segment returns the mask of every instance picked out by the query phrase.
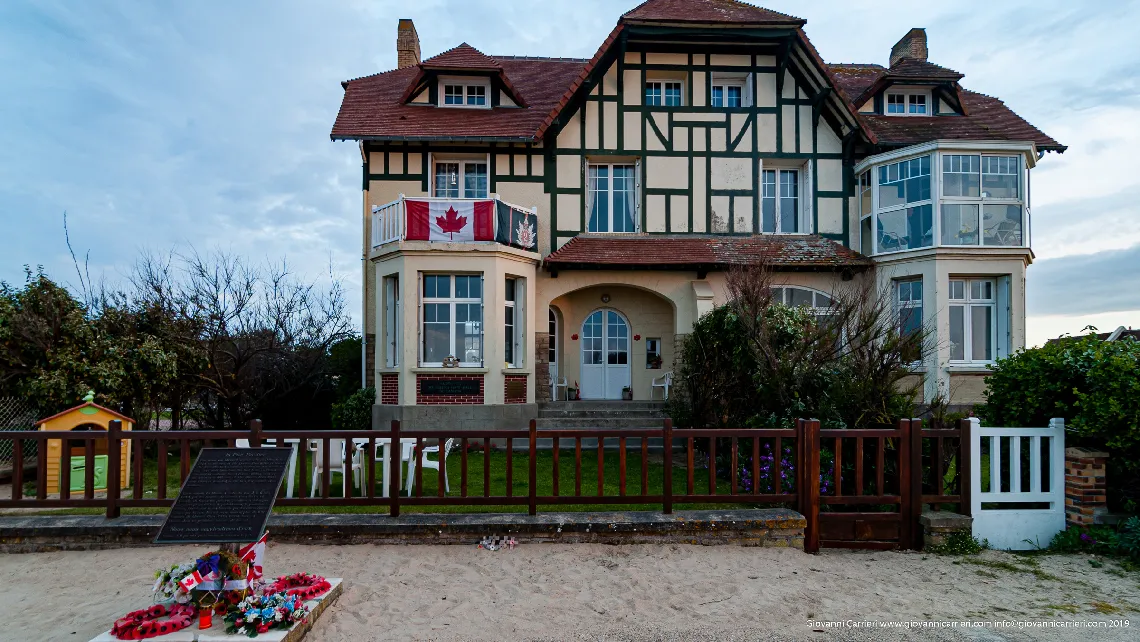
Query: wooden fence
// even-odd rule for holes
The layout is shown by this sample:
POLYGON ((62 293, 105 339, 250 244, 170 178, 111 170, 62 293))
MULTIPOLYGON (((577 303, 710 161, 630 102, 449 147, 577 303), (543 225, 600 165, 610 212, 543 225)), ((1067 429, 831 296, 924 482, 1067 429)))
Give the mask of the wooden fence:
POLYGON ((12 431, 0 433, 0 441, 10 442, 15 453, 11 498, 0 498, 0 508, 98 508, 109 518, 117 518, 123 508, 163 508, 174 504, 166 488, 174 478, 180 485, 190 472, 192 454, 200 447, 233 445, 243 439, 252 446, 297 444, 301 460, 296 497, 285 497, 284 486, 276 504, 283 507, 384 507, 395 517, 403 507, 438 506, 526 506, 532 516, 540 505, 605 504, 657 507, 668 515, 676 504, 780 505, 795 508, 806 517, 805 550, 816 551, 822 546, 868 548, 919 548, 922 540, 916 521, 924 505, 958 504, 969 511, 968 474, 969 421, 952 428, 922 429, 920 420, 902 420, 893 426, 863 430, 821 430, 817 420, 797 420, 793 429, 675 429, 667 418, 660 429, 538 430, 533 420, 527 430, 403 430, 395 420, 388 430, 352 431, 264 431, 256 420, 247 431, 122 431, 120 422, 111 422, 107 432, 12 431), (447 465, 431 471, 417 464, 412 492, 402 497, 402 447, 389 447, 389 462, 380 461, 374 456, 361 456, 359 469, 346 465, 346 488, 360 487, 359 494, 332 495, 330 466, 317 473, 308 460, 337 461, 333 451, 336 440, 355 441, 365 453, 375 453, 385 444, 414 443, 413 456, 423 462, 424 450, 450 439, 457 445, 449 460, 459 457, 459 479, 446 479, 447 465), (45 480, 47 440, 82 442, 85 460, 83 490, 71 494, 71 466, 60 466, 59 496, 48 496, 45 480), (125 488, 123 493, 95 493, 95 440, 109 439, 106 488, 125 488), (25 473, 21 454, 28 443, 38 446, 34 495, 24 496, 25 473), (504 491, 493 493, 491 455, 501 451, 506 461, 504 491), (126 480, 120 479, 120 441, 136 441, 126 480), (515 493, 515 459, 527 459, 525 493, 515 493), (606 460, 617 457, 617 490, 606 492, 606 460), (649 442, 660 438, 662 466, 651 476, 649 442), (538 441, 552 440, 551 461, 539 472, 538 441), (388 491, 377 493, 378 466, 389 464, 388 491), (583 462, 595 459, 596 480, 584 479, 583 462), (425 475, 436 475, 434 493, 425 493, 425 475), (153 496, 144 495, 148 474, 155 474, 153 496), (563 476, 563 457, 572 457, 572 475, 563 476), (481 467, 471 464, 471 452, 483 452, 481 467), (446 484, 457 481, 455 492, 445 492, 446 484), (674 468, 685 478, 674 482, 674 468), (172 471, 171 452, 178 458, 172 471), (640 463, 629 463, 631 452, 640 463))

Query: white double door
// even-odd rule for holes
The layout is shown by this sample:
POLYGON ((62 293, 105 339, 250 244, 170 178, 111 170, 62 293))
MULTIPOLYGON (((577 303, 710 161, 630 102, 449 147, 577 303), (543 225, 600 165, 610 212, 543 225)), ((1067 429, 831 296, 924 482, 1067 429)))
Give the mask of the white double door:
POLYGON ((621 399, 623 388, 630 385, 630 345, 629 324, 621 314, 612 310, 597 310, 589 315, 583 323, 581 335, 581 397, 585 399, 621 399))

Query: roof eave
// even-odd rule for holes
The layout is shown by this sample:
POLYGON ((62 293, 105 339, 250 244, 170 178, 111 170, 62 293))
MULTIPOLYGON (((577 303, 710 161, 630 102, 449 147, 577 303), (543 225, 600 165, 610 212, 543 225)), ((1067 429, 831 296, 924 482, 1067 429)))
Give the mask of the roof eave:
POLYGON ((536 142, 536 138, 529 136, 520 136, 516 137, 504 136, 474 136, 470 137, 462 136, 397 136, 340 134, 332 133, 329 139, 335 142, 346 141, 381 142, 504 142, 515 143, 522 142, 531 143, 536 142))

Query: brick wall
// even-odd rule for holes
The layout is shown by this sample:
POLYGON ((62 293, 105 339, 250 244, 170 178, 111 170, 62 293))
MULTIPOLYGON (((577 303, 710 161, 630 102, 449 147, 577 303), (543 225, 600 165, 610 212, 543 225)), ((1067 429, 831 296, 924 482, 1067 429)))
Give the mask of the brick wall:
POLYGON ((395 373, 386 373, 381 374, 380 403, 383 405, 399 405, 398 389, 399 375, 395 373))
POLYGON ((535 394, 536 402, 550 401, 551 397, 549 362, 549 335, 545 333, 536 333, 535 346, 535 382, 536 387, 535 394))
POLYGON ((416 378, 416 403, 420 405, 484 405, 484 376, 480 374, 418 374, 416 378), (475 395, 425 395, 421 392, 422 388, 422 382, 428 380, 477 380, 479 384, 479 393, 475 395))
POLYGON ((375 334, 365 334, 365 348, 364 352, 365 366, 365 387, 375 387, 375 334))
POLYGON ((1072 447, 1065 450, 1065 501, 1066 521, 1069 525, 1090 526, 1096 523, 1098 517, 1107 512, 1106 497, 1106 469, 1107 453, 1089 449, 1072 447))
POLYGON ((527 397, 527 387, 528 375, 506 375, 504 383, 504 396, 506 404, 522 404, 526 403, 527 397), (510 395, 510 382, 522 382, 521 395, 510 395))

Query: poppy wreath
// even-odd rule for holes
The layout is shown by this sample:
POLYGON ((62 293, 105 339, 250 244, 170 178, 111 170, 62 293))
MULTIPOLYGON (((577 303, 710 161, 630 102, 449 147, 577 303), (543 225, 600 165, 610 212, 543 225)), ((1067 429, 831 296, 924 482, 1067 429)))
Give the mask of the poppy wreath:
POLYGON ((324 577, 303 572, 292 575, 279 577, 275 582, 264 589, 264 594, 269 595, 284 592, 288 595, 297 597, 303 600, 312 600, 331 589, 331 585, 324 577))
POLYGON ((140 640, 167 634, 189 627, 196 613, 196 609, 192 606, 184 604, 176 604, 169 608, 163 604, 156 604, 148 608, 132 612, 116 621, 111 631, 112 635, 122 640, 140 640), (167 620, 158 620, 168 616, 167 620))

